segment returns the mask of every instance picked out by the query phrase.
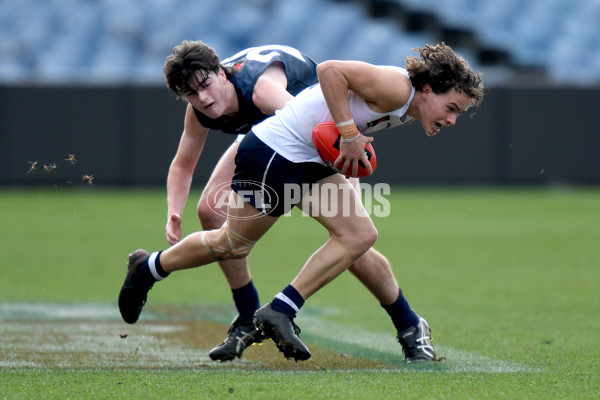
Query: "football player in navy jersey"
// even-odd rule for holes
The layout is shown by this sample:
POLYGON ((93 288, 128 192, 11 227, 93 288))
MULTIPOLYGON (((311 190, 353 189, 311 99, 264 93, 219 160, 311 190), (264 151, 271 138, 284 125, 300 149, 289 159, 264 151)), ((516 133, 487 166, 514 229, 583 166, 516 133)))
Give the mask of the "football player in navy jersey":
MULTIPOLYGON (((295 49, 287 46, 265 46, 247 49, 221 62, 214 49, 200 41, 185 41, 174 48, 173 53, 166 60, 164 72, 168 88, 188 102, 184 123, 184 129, 177 152, 171 164, 167 181, 168 203, 168 219, 166 229, 167 241, 173 245, 181 239, 181 217, 188 195, 194 169, 203 149, 210 128, 231 134, 245 134, 256 124, 271 115, 302 90, 317 82, 315 61, 295 49), (196 75, 187 76, 194 70, 196 75)), ((214 195, 217 188, 229 189, 221 184, 230 182, 235 167, 234 159, 239 143, 237 139, 225 153, 217 165, 204 191, 214 196, 202 196, 198 205, 198 213, 204 229, 220 228, 225 219, 212 211, 218 206, 209 202, 222 197, 214 195)))
MULTIPOLYGON (((218 229, 224 224, 227 205, 221 199, 227 199, 235 166, 234 158, 241 139, 252 127, 283 107, 286 102, 305 88, 317 82, 316 63, 310 58, 293 47, 273 45, 263 46, 246 49, 222 61, 213 48, 200 41, 182 41, 167 58, 164 67, 164 73, 168 88, 188 103, 185 116, 184 127, 177 152, 171 164, 167 179, 167 195, 168 209, 166 235, 168 242, 172 245, 180 241, 182 233, 182 215, 192 181, 193 173, 203 149, 209 130, 213 129, 228 134, 240 135, 223 154, 205 187, 198 204, 197 210, 203 229, 218 229)), ((258 293, 253 283, 246 257, 238 260, 224 260, 219 263, 232 291, 234 302, 239 313, 230 328, 226 340, 211 350, 209 354, 212 360, 228 361, 241 356, 246 346, 263 339, 252 323, 253 314, 260 306, 258 293)))
MULTIPOLYGON (((214 129, 233 134, 247 133, 253 126, 283 107, 295 94, 317 82, 316 65, 311 59, 297 50, 286 46, 265 46, 247 49, 221 62, 215 51, 204 43, 185 41, 174 49, 165 64, 164 71, 169 89, 188 102, 183 132, 177 153, 172 162, 167 180, 168 202, 168 218, 165 235, 171 245, 178 243, 181 237, 181 215, 188 196, 194 170, 202 151, 209 129, 214 129)), ((254 313, 260 306, 258 294, 253 284, 246 257, 227 257, 218 261, 228 281, 239 314, 232 323, 225 341, 208 353, 213 360, 228 361, 240 356, 247 346, 264 338, 252 323, 254 313)), ((370 290, 390 316, 399 333, 419 323, 419 317, 411 310, 398 285, 388 260, 371 247, 350 266, 349 270, 370 290)), ((147 293, 156 281, 166 277, 156 253, 150 255, 143 250, 131 253, 127 275, 119 296, 119 307, 124 320, 129 323, 136 323, 146 301, 147 293), (140 285, 138 275, 148 272, 149 264, 152 275, 140 285), (143 267, 145 272, 137 273, 143 267)), ((221 228, 226 219, 227 204, 221 205, 225 212, 214 212, 219 208, 215 201, 223 198, 221 192, 229 192, 235 167, 235 155, 240 143, 236 140, 221 158, 204 190, 198 205, 198 215, 205 230, 221 228)), ((353 186, 358 184, 358 179, 351 179, 353 186)))

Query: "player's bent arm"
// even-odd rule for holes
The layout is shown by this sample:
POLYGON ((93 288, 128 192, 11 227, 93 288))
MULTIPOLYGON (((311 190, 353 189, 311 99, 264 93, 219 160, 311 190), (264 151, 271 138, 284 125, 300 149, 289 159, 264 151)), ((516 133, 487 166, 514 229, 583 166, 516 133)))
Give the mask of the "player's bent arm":
POLYGON ((256 82, 253 93, 253 102, 261 111, 264 115, 273 115, 275 111, 283 108, 286 102, 294 97, 286 90, 287 86, 287 79, 284 67, 281 62, 274 62, 263 72, 256 82))
POLYGON ((209 129, 201 125, 194 113, 192 105, 188 105, 185 116, 184 129, 177 152, 171 163, 168 174, 167 181, 167 193, 168 219, 172 214, 182 215, 190 189, 194 171, 204 146, 208 133, 209 129))
MULTIPOLYGON (((362 85, 369 85, 374 84, 375 72, 370 64, 353 61, 328 61, 317 65, 317 73, 323 94, 331 114, 338 127, 342 136, 342 142, 340 146, 340 155, 334 163, 335 167, 346 173, 356 175, 358 168, 358 162, 362 160, 369 174, 373 172, 364 152, 365 145, 374 138, 362 136, 353 122, 352 116, 348 102, 348 90, 351 89, 361 96, 366 94, 353 89, 362 85), (350 140, 344 143, 344 139, 350 140), (363 73, 368 76, 362 76, 363 73)), ((374 106, 365 98, 370 107, 374 106)))
POLYGON ((345 121, 349 121, 352 117, 347 99, 347 95, 349 87, 349 83, 341 68, 343 62, 335 61, 327 61, 317 65, 316 70, 320 86, 333 119, 337 123, 341 123, 345 121))
POLYGON ((347 101, 347 91, 351 90, 366 101, 370 108, 377 112, 387 112, 402 107, 408 100, 411 90, 410 79, 399 71, 390 67, 378 66, 358 61, 344 61, 330 60, 317 65, 317 72, 323 93, 333 117, 336 122, 342 122, 352 118, 347 101))

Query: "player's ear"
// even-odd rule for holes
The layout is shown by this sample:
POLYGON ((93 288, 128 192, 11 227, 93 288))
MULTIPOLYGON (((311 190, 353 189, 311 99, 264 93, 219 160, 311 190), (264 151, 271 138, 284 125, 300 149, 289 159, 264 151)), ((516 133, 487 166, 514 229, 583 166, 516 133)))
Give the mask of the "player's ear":
POLYGON ((224 69, 220 67, 219 70, 219 77, 223 84, 224 83, 227 81, 227 76, 224 69))
POLYGON ((426 83, 426 84, 423 85, 422 92, 424 94, 428 94, 432 92, 433 91, 431 85, 426 83))

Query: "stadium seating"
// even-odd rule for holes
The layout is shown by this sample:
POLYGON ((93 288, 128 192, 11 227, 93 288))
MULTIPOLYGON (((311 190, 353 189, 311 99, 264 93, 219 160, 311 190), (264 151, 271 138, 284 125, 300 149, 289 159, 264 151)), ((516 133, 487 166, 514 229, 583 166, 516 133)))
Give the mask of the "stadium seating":
MULTIPOLYGON (((367 11, 372 1, 290 0, 35 0, 0 0, 0 84, 43 83, 103 84, 108 83, 163 84, 162 67, 165 58, 175 45, 186 39, 200 39, 213 46, 223 57, 250 46, 275 43, 298 47, 319 61, 327 59, 359 59, 373 63, 402 65, 411 48, 445 39, 431 30, 406 30, 395 15, 373 18, 367 11)), ((411 13, 419 12, 433 16, 441 27, 470 31, 480 46, 500 49, 510 55, 514 68, 536 67, 544 69, 558 83, 600 84, 600 2, 596 0, 457 0, 386 0, 411 13)), ((457 48, 477 68, 480 61, 471 47, 457 48)), ((501 82, 504 75, 498 73, 496 80, 501 82)))
POLYGON ((551 79, 559 83, 600 84, 600 45, 598 41, 600 34, 600 0, 504 0, 447 0, 440 2, 429 0, 395 0, 408 10, 430 13, 447 26, 472 31, 479 42, 507 51, 517 67, 541 67, 547 71, 551 79))

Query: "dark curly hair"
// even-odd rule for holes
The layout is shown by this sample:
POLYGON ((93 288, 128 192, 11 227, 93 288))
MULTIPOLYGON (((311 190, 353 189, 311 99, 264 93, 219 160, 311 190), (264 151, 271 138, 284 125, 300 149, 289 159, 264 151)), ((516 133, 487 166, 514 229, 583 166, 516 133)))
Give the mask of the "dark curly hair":
POLYGON ((181 44, 177 45, 166 59, 163 69, 164 74, 168 88, 179 97, 183 97, 188 94, 195 92, 194 87, 198 87, 208 76, 212 72, 219 73, 219 69, 223 69, 228 77, 237 71, 232 67, 225 67, 221 65, 221 61, 219 56, 214 49, 201 41, 190 41, 184 40, 181 44))
POLYGON ((484 88, 480 72, 475 73, 464 58, 454 52, 452 48, 443 42, 439 42, 436 46, 426 44, 424 48, 416 48, 412 50, 419 52, 419 57, 410 56, 406 58, 406 69, 408 70, 411 81, 416 90, 421 91, 425 84, 429 84, 434 92, 440 94, 445 93, 453 88, 464 92, 471 100, 471 105, 479 109, 484 95, 484 88))

